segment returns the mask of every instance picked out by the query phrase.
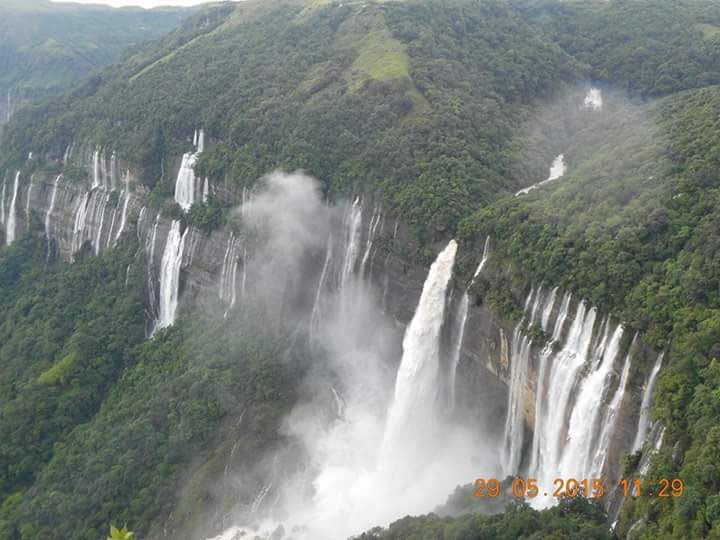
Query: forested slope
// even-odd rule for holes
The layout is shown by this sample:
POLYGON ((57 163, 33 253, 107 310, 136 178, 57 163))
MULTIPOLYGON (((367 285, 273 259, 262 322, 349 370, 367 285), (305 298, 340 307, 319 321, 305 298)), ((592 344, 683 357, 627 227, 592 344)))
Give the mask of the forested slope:
POLYGON ((52 3, 47 0, 3 0, 0 7, 0 125, 27 100, 36 99, 59 93, 94 71, 119 59, 125 49, 156 38, 179 26, 182 20, 190 14, 191 10, 172 8, 145 10, 138 8, 116 9, 101 5, 85 6, 74 4, 52 3))
MULTIPOLYGON (((172 34, 81 83, 69 93, 18 112, 3 135, 0 150, 0 170, 22 169, 24 175, 60 172, 62 156, 74 142, 111 148, 136 167, 152 204, 177 216, 172 197, 179 155, 190 149, 192 132, 202 126, 209 138, 196 170, 218 188, 208 203, 195 205, 188 218, 211 228, 222 224, 244 189, 275 168, 303 169, 319 178, 329 198, 355 193, 372 194, 409 227, 412 243, 401 256, 428 262, 440 241, 456 236, 479 257, 483 238, 492 236, 494 255, 486 276, 477 281, 473 294, 513 321, 530 285, 562 286, 619 318, 670 359, 660 381, 655 417, 667 427, 666 441, 647 478, 681 477, 687 494, 675 500, 644 496, 625 505, 617 531, 623 535, 642 518, 641 537, 696 538, 718 534, 720 476, 717 465, 720 260, 717 256, 720 84, 720 7, 714 2, 638 1, 634 2, 408 2, 321 4, 283 3, 222 6, 201 12, 172 34), (565 97, 590 81, 606 90, 608 119, 584 127, 558 113, 565 97), (561 181, 517 198, 514 192, 546 176, 548 163, 560 152, 567 153, 568 171, 561 181), (28 164, 29 151, 42 157, 28 164)), ((0 538, 49 538, 56 529, 73 531, 74 538, 96 539, 112 520, 128 521, 142 535, 158 534, 171 511, 192 527, 195 512, 209 501, 204 491, 178 493, 188 472, 216 479, 224 467, 217 456, 242 435, 248 462, 270 444, 284 444, 277 431, 298 390, 295 385, 310 361, 298 350, 298 363, 282 361, 289 335, 268 335, 253 313, 233 312, 226 320, 197 310, 145 342, 138 261, 132 240, 97 258, 83 257, 72 266, 46 259, 44 241, 26 239, 0 253, 0 436, 0 538)), ((366 538, 455 538, 490 531, 529 531, 545 519, 547 535, 608 535, 594 508, 560 508, 541 515, 522 507, 505 517, 419 518, 367 533, 366 538)), ((478 262, 470 255, 461 264, 468 277, 478 262)))

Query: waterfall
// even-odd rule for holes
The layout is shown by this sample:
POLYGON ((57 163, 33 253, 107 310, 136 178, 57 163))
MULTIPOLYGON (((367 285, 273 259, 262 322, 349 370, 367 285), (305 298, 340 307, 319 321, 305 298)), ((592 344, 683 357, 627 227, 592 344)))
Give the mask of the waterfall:
POLYGON ((16 238, 16 219, 17 217, 16 206, 19 184, 20 171, 17 171, 14 182, 13 192, 9 208, 7 219, 7 224, 6 241, 7 245, 12 244, 16 238))
POLYGON ((196 148, 196 152, 183 154, 180 168, 177 175, 174 198, 184 211, 188 211, 195 202, 196 190, 196 179, 194 170, 199 154, 204 151, 204 132, 202 129, 195 132, 193 144, 196 148))
MULTIPOLYGON (((572 298, 570 293, 566 293, 563 298, 557 318, 555 322, 550 340, 543 348, 539 356, 539 366, 537 380, 535 407, 535 419, 544 418, 544 406, 547 401, 546 390, 546 383, 548 363, 552 355, 555 343, 559 342, 568 313, 570 304, 572 298)), ((537 429, 537 424, 532 442, 529 471, 537 471, 542 465, 540 449, 545 447, 545 433, 537 429)), ((550 317, 557 293, 557 287, 551 292, 551 300, 543 314, 541 322, 543 331, 547 331, 550 317)))
POLYGON ((71 244, 71 250, 73 254, 79 250, 83 240, 82 236, 85 224, 85 221, 90 193, 86 191, 80 200, 75 212, 75 218, 73 230, 73 234, 71 244))
POLYGON ((6 222, 5 200, 6 198, 6 186, 7 180, 6 175, 3 180, 2 189, 0 195, 0 221, 4 226, 6 222))
POLYGON ((116 178, 117 160, 117 156, 114 150, 111 155, 109 176, 110 178, 109 182, 110 190, 116 190, 116 178))
POLYGON ((244 245, 243 250, 243 269, 241 283, 241 298, 244 298, 246 293, 247 269, 247 249, 244 245))
MULTIPOLYGON (((520 321, 514 330, 511 345, 512 350, 510 380, 507 405, 507 413, 503 438, 504 442, 502 456, 502 467, 504 476, 515 474, 520 464, 524 437, 524 422, 523 407, 525 400, 525 388, 531 348, 531 342, 522 332, 523 321, 520 321)), ((535 291, 532 290, 526 300, 526 305, 528 305, 535 291)), ((539 289, 536 297, 540 297, 539 289)))
POLYGON ((240 246, 240 239, 235 237, 231 231, 224 257, 219 288, 219 296, 221 300, 227 304, 229 308, 233 307, 236 301, 237 295, 237 277, 238 261, 240 246))
POLYGON ((175 200, 181 207, 185 211, 189 210, 192 205, 195 201, 195 180, 194 165, 196 161, 196 154, 187 153, 183 155, 176 182, 175 193, 175 200))
POLYGON ((321 321, 322 315, 321 311, 322 295, 327 279, 332 258, 333 251, 332 238, 332 234, 329 234, 327 242, 325 258, 318 285, 311 313, 309 336, 311 343, 315 340, 316 333, 321 321))
POLYGON ((100 250, 104 219, 106 207, 109 200, 109 194, 104 197, 104 198, 100 195, 98 195, 99 202, 98 205, 100 208, 100 217, 97 221, 97 227, 94 244, 94 251, 95 255, 99 255, 100 250))
POLYGON ((31 198, 33 187, 32 176, 28 188, 26 202, 25 213, 27 224, 27 228, 29 232, 31 225, 30 213, 31 209, 31 198))
POLYGON ((362 208, 360 204, 360 199, 358 196, 354 201, 345 219, 344 228, 347 232, 345 253, 344 255, 340 281, 341 287, 347 282, 353 272, 359 251, 360 235, 360 230, 362 222, 362 208))
POLYGON ((631 352, 637 339, 636 335, 630 348, 626 355, 618 386, 611 401, 607 407, 599 439, 595 446, 596 449, 592 464, 591 474, 598 476, 603 473, 608 456, 608 452, 610 439, 615 430, 620 409, 622 402, 625 397, 627 383, 631 365, 631 352))
POLYGON ((664 353, 660 353, 645 383, 642 399, 639 419, 635 439, 633 445, 633 452, 639 451, 644 444, 647 435, 653 394, 657 378, 663 362, 664 353))
POLYGON ((100 172, 100 150, 97 146, 93 153, 93 174, 92 189, 99 188, 101 183, 100 172))
MULTIPOLYGON (((155 285, 156 281, 155 262, 155 254, 157 238, 157 234, 159 223, 159 214, 156 215, 149 241, 146 245, 147 255, 147 263, 146 267, 147 277, 147 291, 149 302, 149 311, 150 315, 148 319, 156 320, 158 316, 158 296, 155 285)), ((141 210, 141 216, 145 214, 141 210)))
POLYGON ((598 88, 589 88, 589 90, 584 98, 583 107, 591 109, 595 111, 601 110, 603 106, 603 100, 601 92, 598 88))
POLYGON ((119 197, 112 212, 112 216, 107 236, 106 243, 106 248, 110 248, 112 244, 113 238, 113 231, 115 226, 117 214, 118 213, 121 200, 119 197))
MULTIPOLYGON (((602 410, 599 406, 602 399, 607 395, 609 385, 612 380, 612 369, 620 348, 620 341, 623 335, 623 326, 618 325, 610 338, 606 330, 600 345, 602 352, 601 360, 599 366, 584 379, 577 395, 569 423, 567 440, 557 475, 561 477, 592 478, 593 442, 602 427, 600 423, 602 410)), ((606 329, 610 326, 606 323, 606 329)))
POLYGON ((397 448, 416 448, 419 452, 425 444, 438 443, 434 438, 436 406, 439 386, 438 382, 441 344, 441 332, 445 318, 448 288, 452 276, 457 248, 456 240, 451 240, 431 266, 422 291, 416 311, 405 333, 402 345, 403 353, 395 384, 394 398, 390 407, 381 452, 387 462, 393 462, 392 457, 397 448))
POLYGON ((552 480, 557 473, 557 467, 560 461, 565 440, 567 416, 572 404, 572 391, 576 381, 576 375, 587 361, 596 315, 595 308, 588 308, 584 302, 580 302, 565 343, 562 348, 552 359, 547 385, 548 394, 552 393, 552 398, 548 400, 548 406, 542 418, 535 418, 535 433, 543 433, 545 441, 540 451, 542 468, 532 473, 534 477, 540 479, 547 485, 552 485, 552 480))
POLYGON ((207 177, 204 180, 202 196, 202 200, 203 204, 208 202, 210 189, 209 188, 209 181, 207 177))
POLYGON ((376 208, 368 226, 368 230, 365 249, 361 262, 359 275, 364 276, 365 274, 365 269, 371 254, 375 233, 382 216, 379 208, 376 208))
MULTIPOLYGON (((521 473, 530 478, 536 478, 540 486, 550 491, 555 478, 590 479, 613 473, 607 471, 610 449, 615 447, 614 437, 622 433, 618 425, 628 394, 628 385, 637 335, 626 351, 623 345, 625 332, 622 325, 612 323, 608 317, 599 321, 596 310, 582 301, 578 303, 574 315, 570 313, 571 296, 568 292, 560 299, 557 287, 547 294, 540 288, 532 289, 525 301, 523 318, 514 330, 510 350, 510 369, 507 411, 502 451, 503 474, 510 475, 521 473), (542 349, 533 356, 530 340, 524 333, 524 327, 540 326, 547 339, 542 349), (525 457, 525 421, 533 427, 531 444, 525 457), (534 384, 528 377, 532 374, 535 378, 534 384), (534 374, 529 367, 534 362, 534 374)), ((642 409, 648 409, 661 358, 647 378, 635 447, 641 446, 646 437, 648 419, 643 417, 642 409)), ((553 497, 542 494, 529 502, 541 508, 556 502, 553 497)), ((622 444, 631 449, 623 434, 622 444)))
POLYGON ((455 406, 455 393, 457 369, 460 359, 469 307, 469 295, 468 291, 472 286, 484 267, 488 258, 490 237, 488 236, 485 241, 481 260, 474 273, 468 289, 464 291, 458 306, 456 318, 455 341, 450 365, 449 384, 449 405, 451 409, 455 406))
POLYGON ((55 180, 52 190, 49 205, 46 213, 45 220, 45 232, 46 236, 49 245, 51 238, 51 221, 56 199, 58 186, 62 175, 58 175, 55 180))
POLYGON ((516 192, 515 196, 526 194, 535 189, 556 180, 564 175, 566 171, 566 167, 563 154, 559 154, 553 161, 551 165, 549 175, 547 179, 520 190, 516 192))
POLYGON ((190 229, 189 226, 181 236, 180 231, 180 220, 173 220, 166 242, 161 264, 160 277, 159 314, 155 330, 167 327, 173 324, 175 317, 178 302, 180 271, 182 263, 185 240, 190 229))
POLYGON ((129 184, 130 180, 130 172, 128 169, 125 176, 124 185, 125 183, 124 192, 124 197, 123 210, 122 210, 120 226, 115 236, 115 243, 119 240, 125 228, 127 222, 127 218, 128 208, 131 196, 129 184))

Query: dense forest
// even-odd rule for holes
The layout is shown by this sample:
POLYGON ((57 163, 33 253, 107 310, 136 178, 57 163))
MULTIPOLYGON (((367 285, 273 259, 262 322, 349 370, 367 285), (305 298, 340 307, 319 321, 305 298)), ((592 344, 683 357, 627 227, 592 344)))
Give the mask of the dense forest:
MULTIPOLYGON (((643 0, 632 2, 481 1, 454 0, 448 2, 248 3, 215 6, 197 12, 156 43, 126 50, 120 63, 94 73, 64 93, 17 110, 0 139, 0 171, 19 169, 28 174, 56 174, 70 144, 89 142, 114 150, 135 167, 151 204, 176 218, 180 209, 171 202, 179 156, 190 150, 193 131, 202 126, 208 139, 195 170, 217 188, 207 204, 195 204, 186 220, 208 234, 226 223, 242 192, 269 171, 303 169, 319 179, 328 200, 361 192, 374 197, 409 230, 407 245, 388 246, 408 263, 430 263, 440 243, 456 236, 466 250, 460 268, 469 279, 487 236, 493 238, 493 259, 472 290, 476 304, 485 301, 506 320, 517 321, 530 286, 562 287, 616 317, 669 359, 660 377, 652 416, 668 430, 644 480, 649 486, 662 478, 682 478, 687 494, 680 498, 629 497, 612 533, 601 509, 580 498, 541 512, 519 503, 496 515, 408 517, 357 538, 611 538, 635 527, 633 538, 714 538, 720 529, 720 363, 720 186, 720 6, 710 1, 643 0), (563 111, 591 82, 604 90, 606 115, 597 121, 563 111), (517 198, 514 192, 544 178, 553 156, 565 152, 569 168, 562 180, 517 198), (42 157, 28 165, 28 152, 42 157)), ((220 496, 205 484, 221 476, 228 447, 243 437, 235 462, 250 464, 267 449, 292 446, 279 429, 301 390, 297 385, 314 360, 300 346, 287 361, 291 336, 269 330, 260 313, 237 308, 224 317, 202 305, 182 314, 175 325, 146 340, 142 251, 131 233, 115 248, 93 257, 87 244, 72 265, 48 257, 45 237, 29 235, 0 250, 0 539, 30 540, 72 530, 72 538, 92 540, 107 534, 109 523, 128 524, 141 538, 158 537, 169 515, 191 528, 198 513, 213 510, 220 496)), ((31 44, 0 38, 0 85, 19 85, 42 96, 113 60, 139 37, 119 30, 137 26, 137 12, 119 11, 125 21, 109 22, 97 7, 82 14, 61 38, 39 25, 31 44), (62 45, 91 27, 108 45, 85 65, 62 45)), ((157 35, 178 24, 179 12, 150 12, 143 35, 157 35)), ((637 456, 626 456, 627 475, 637 474, 637 456)), ((0 8, 0 36, 5 24, 21 27, 0 8)), ((98 38, 85 35, 90 50, 98 38)))
POLYGON ((53 3, 47 0, 3 0, 0 6, 0 124, 5 124, 8 116, 25 102, 58 94, 72 86, 80 79, 120 58, 127 49, 165 34, 177 26, 192 11, 174 8, 166 8, 147 11, 137 8, 113 9, 102 5, 88 6, 53 3))

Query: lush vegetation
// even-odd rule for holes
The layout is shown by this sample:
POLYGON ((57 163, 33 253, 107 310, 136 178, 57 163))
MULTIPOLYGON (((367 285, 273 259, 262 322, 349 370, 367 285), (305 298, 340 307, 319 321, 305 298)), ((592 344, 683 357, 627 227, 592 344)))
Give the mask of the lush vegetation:
MULTIPOLYGON (((473 291, 511 319, 530 283, 561 286, 618 316, 670 359, 660 382, 654 415, 667 427, 665 449, 655 458, 646 482, 678 477, 687 483, 684 498, 641 497, 625 504, 617 530, 624 535, 635 523, 638 537, 700 538, 720 535, 720 363, 720 184, 720 60, 720 6, 711 1, 561 2, 448 1, 316 4, 250 2, 204 10, 160 42, 128 54, 123 62, 84 81, 67 94, 20 111, 2 138, 0 169, 22 166, 30 150, 52 161, 73 141, 91 141, 117 150, 136 165, 153 203, 171 212, 172 174, 196 127, 205 127, 209 143, 196 168, 218 188, 217 197, 193 208, 188 219, 206 231, 222 225, 237 192, 273 168, 304 169, 321 179, 329 197, 352 191, 374 194, 414 232, 411 256, 430 257, 435 241, 455 235, 478 252, 485 235, 493 237, 493 258, 473 291), (571 86, 588 78, 607 86, 603 115, 565 113, 578 104, 571 86), (566 153, 569 168, 562 180, 516 199, 514 191, 544 177, 549 163, 558 152, 566 153)), ((133 246, 67 266, 46 261, 44 243, 27 239, 0 253, 0 537, 16 540, 49 537, 57 527, 80 539, 102 537, 111 521, 148 535, 173 508, 182 470, 195 467, 190 457, 201 455, 214 469, 192 472, 216 477, 218 449, 230 439, 217 434, 246 410, 244 454, 236 459, 249 461, 277 442, 277 424, 293 401, 299 366, 281 362, 284 336, 267 336, 260 319, 242 312, 221 320, 200 312, 189 314, 174 327, 145 343, 138 274, 126 281, 126 267, 140 273, 133 246)), ((544 513, 514 505, 505 515, 407 518, 363 538, 603 538, 609 534, 597 509, 583 501, 569 501, 544 513)), ((211 507, 216 495, 201 488, 185 493, 184 506, 211 507)), ((470 273, 476 260, 460 262, 470 273)))
MULTIPOLYGON (((0 539, 54 538, 54 530, 72 531, 72 539, 96 540, 106 534, 109 521, 129 523, 137 533, 147 534, 158 515, 168 515, 178 502, 179 481, 193 467, 193 459, 203 452, 210 461, 214 447, 242 434, 243 446, 235 458, 246 464, 259 457, 278 436, 278 425, 293 401, 292 380, 297 380, 302 363, 282 364, 283 338, 265 332, 260 317, 249 312, 219 320, 198 312, 145 342, 142 294, 143 268, 134 261, 134 245, 96 257, 88 257, 72 265, 46 262, 44 240, 27 238, 0 253, 0 336, 0 501, 0 539), (220 425, 228 438, 215 440, 220 425), (236 422, 244 410, 242 426, 236 422)), ((215 505, 218 493, 206 484, 185 496, 194 515, 215 505)), ((212 480, 218 471, 199 471, 212 480)))
POLYGON ((127 48, 158 37, 176 27, 189 12, 180 8, 148 10, 136 8, 115 9, 105 6, 86 6, 53 3, 47 0, 4 0, 0 5, 0 115, 0 125, 5 122, 8 97, 12 109, 17 109, 21 102, 44 97, 68 88, 93 71, 118 59, 127 48))
POLYGON ((440 517, 434 514, 417 517, 407 517, 393 523, 386 529, 377 528, 358 536, 355 540, 461 540, 465 539, 482 540, 537 540, 549 538, 567 540, 580 538, 598 540, 615 538, 608 528, 603 511, 584 498, 564 499, 559 505, 545 511, 537 511, 522 503, 509 505, 503 513, 490 516, 479 514, 470 514, 457 517, 440 517))
MULTIPOLYGON (((468 240, 487 233, 500 240, 492 279, 497 289, 499 283, 511 283, 515 290, 522 290, 530 280, 571 289, 603 309, 619 315, 631 329, 641 331, 645 340, 659 350, 668 350, 670 360, 660 380, 654 415, 666 426, 666 450, 659 455, 647 479, 647 486, 656 485, 659 478, 682 478, 687 485, 685 497, 669 500, 646 496, 628 505, 621 529, 626 531, 638 518, 647 517, 640 537, 700 538, 719 528, 715 497, 720 487, 720 474, 717 463, 717 428, 720 423, 720 403, 717 396, 720 331, 720 266, 717 255, 720 239, 716 218, 720 209, 718 118, 720 114, 720 88, 712 87, 698 91, 681 93, 653 107, 633 106, 621 108, 622 118, 611 114, 607 125, 590 124, 586 133, 579 132, 569 174, 557 183, 523 196, 500 201, 465 221, 460 229, 468 240)), ((487 293, 499 308, 511 309, 518 299, 487 293)))

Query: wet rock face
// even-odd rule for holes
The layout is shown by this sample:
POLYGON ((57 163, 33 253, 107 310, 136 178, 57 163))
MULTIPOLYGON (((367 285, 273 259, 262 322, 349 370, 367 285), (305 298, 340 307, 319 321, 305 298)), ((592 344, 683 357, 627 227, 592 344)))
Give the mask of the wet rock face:
MULTIPOLYGON (((92 144, 68 149, 64 160, 73 164, 73 173, 59 178, 56 174, 37 173, 31 178, 21 178, 15 209, 15 225, 18 237, 28 231, 48 236, 50 253, 70 262, 80 246, 89 241, 95 254, 110 248, 124 235, 135 235, 139 242, 138 262, 145 265, 145 291, 149 334, 158 315, 162 261, 172 220, 157 215, 159 211, 148 206, 146 189, 129 164, 92 144)), ((456 413, 488 424, 477 427, 501 438, 507 410, 508 388, 513 362, 512 339, 514 327, 497 317, 489 307, 470 297, 463 339, 457 362, 456 413)), ((403 226, 369 208, 362 215, 359 241, 362 250, 355 270, 369 280, 385 315, 394 322, 393 345, 398 364, 402 355, 402 338, 418 304, 428 268, 406 261, 386 246, 410 241, 403 226)), ((179 312, 191 304, 222 301, 221 284, 223 273, 227 273, 229 256, 238 258, 234 272, 242 272, 245 245, 242 237, 233 238, 229 230, 216 230, 210 233, 190 229, 182 255, 179 282, 179 312)), ((608 444, 608 463, 618 463, 634 434, 638 419, 637 405, 642 398, 644 376, 633 367, 625 395, 619 405, 617 426, 608 444)), ((532 346, 523 386, 521 409, 527 440, 532 440, 535 422, 541 348, 532 346)), ((5 238, 15 171, 9 171, 0 178, 0 238, 5 238)), ((465 285, 455 280, 446 323, 448 328, 456 318, 465 285)), ((299 279, 316 282, 322 271, 323 257, 312 257, 299 279)), ((226 199, 234 195, 222 186, 211 186, 212 190, 226 199)), ((311 295, 292 300, 307 305, 311 295)), ((651 358, 654 353, 644 348, 640 356, 651 358)), ((552 321, 557 317, 557 307, 547 313, 552 321)), ((449 351, 453 332, 446 330, 449 351)), ((236 203, 241 204, 241 197, 235 193, 236 203)), ((554 399, 551 390, 545 400, 554 399)), ((236 288, 241 285, 238 274, 236 288)))

